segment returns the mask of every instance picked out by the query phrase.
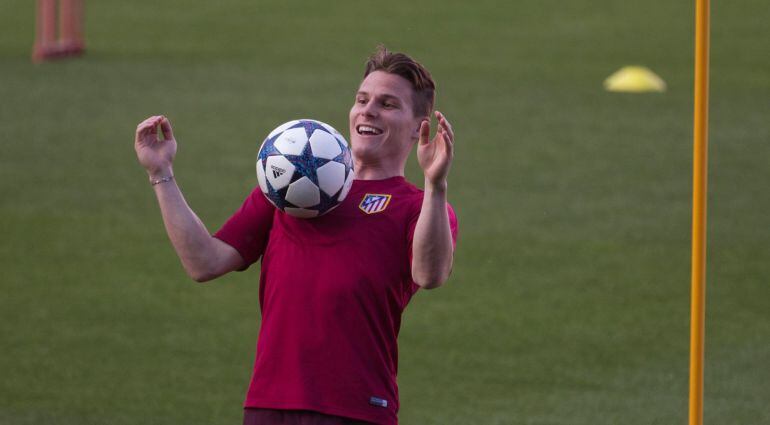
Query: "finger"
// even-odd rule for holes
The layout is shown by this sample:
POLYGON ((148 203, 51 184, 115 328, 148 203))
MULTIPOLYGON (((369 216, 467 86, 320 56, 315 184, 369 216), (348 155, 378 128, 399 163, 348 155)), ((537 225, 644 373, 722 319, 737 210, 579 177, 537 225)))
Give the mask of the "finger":
POLYGON ((421 122, 419 133, 419 143, 420 145, 424 145, 428 143, 429 142, 430 130, 430 122, 427 120, 425 120, 421 122))
POLYGON ((147 129, 149 125, 150 119, 148 118, 143 121, 137 125, 136 130, 136 136, 138 137, 143 136, 147 133, 147 129))
POLYGON ((441 123, 440 121, 441 128, 444 133, 446 138, 450 141, 454 141, 454 135, 452 130, 448 123, 444 120, 443 119, 441 123))
POLYGON ((453 135, 449 137, 445 138, 446 142, 445 147, 446 147, 446 151, 450 159, 453 155, 453 150, 454 146, 453 135))
POLYGON ((163 132, 164 140, 174 139, 174 137, 171 125, 169 120, 164 116, 162 116, 160 120, 161 131, 163 132))
POLYGON ((445 129, 441 129, 440 134, 442 139, 444 143, 443 144, 445 149, 450 150, 453 144, 453 142, 449 134, 445 129))
POLYGON ((158 133, 157 129, 161 116, 154 116, 149 118, 144 121, 138 126, 136 131, 137 141, 142 141, 151 143, 157 141, 158 133))
POLYGON ((137 126, 137 128, 143 127, 143 126, 154 118, 155 117, 149 117, 141 121, 137 126))
POLYGON ((147 119, 140 123, 137 127, 137 134, 141 133, 145 134, 152 130, 153 128, 157 126, 157 122, 159 118, 158 116, 154 116, 147 119))
POLYGON ((441 121, 440 122, 443 127, 450 133, 453 134, 453 130, 452 126, 449 122, 445 117, 442 117, 441 121))
POLYGON ((147 126, 156 121, 161 117, 159 116, 152 116, 147 118, 141 122, 137 125, 137 129, 146 127, 147 126))
POLYGON ((446 122, 448 125, 448 121, 443 113, 437 110, 435 113, 436 117, 439 122, 446 122))
POLYGON ((436 114, 439 122, 439 126, 443 128, 447 131, 449 137, 450 137, 453 141, 454 137, 453 129, 451 125, 444 115, 440 112, 436 110, 436 114))
POLYGON ((146 141, 147 139, 152 137, 153 133, 153 128, 152 123, 145 123, 137 128, 136 135, 137 141, 146 141))
POLYGON ((451 128, 451 125, 450 125, 448 120, 444 114, 439 111, 436 111, 436 116, 439 121, 444 122, 448 125, 447 126, 451 128))
POLYGON ((453 156, 453 143, 446 132, 443 128, 438 130, 436 136, 434 140, 435 146, 440 156, 444 157, 450 161, 453 156))

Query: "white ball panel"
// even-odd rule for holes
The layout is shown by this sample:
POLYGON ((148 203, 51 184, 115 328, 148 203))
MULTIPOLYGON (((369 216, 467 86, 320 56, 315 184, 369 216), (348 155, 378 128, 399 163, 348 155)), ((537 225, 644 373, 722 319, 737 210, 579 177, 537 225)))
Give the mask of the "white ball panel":
POLYGON ((338 202, 342 202, 346 197, 352 186, 353 181, 355 177, 355 173, 351 169, 341 191, 340 195, 338 197, 338 202))
POLYGON ((259 187, 263 193, 268 193, 268 188, 266 182, 266 176, 265 174, 263 160, 259 159, 256 164, 256 170, 258 179, 259 187))
POLYGON ((306 177, 302 177, 302 178, 290 184, 285 197, 287 201, 299 207, 306 208, 317 205, 320 201, 320 194, 319 189, 311 180, 306 177))
POLYGON ((331 126, 323 122, 315 121, 321 125, 331 133, 345 146, 349 146, 348 142, 347 141, 342 134, 331 126))
POLYGON ((301 208, 297 208, 285 207, 284 212, 292 216, 299 218, 313 218, 318 216, 318 211, 301 208))
POLYGON ((318 178, 320 189, 324 191, 328 196, 332 196, 338 192, 343 187, 345 180, 345 166, 339 162, 331 161, 318 168, 316 171, 318 178))
POLYGON ((294 120, 288 122, 281 125, 275 129, 268 135, 266 139, 269 139, 284 131, 290 127, 294 126, 300 122, 299 120, 294 120))
POLYGON ((274 144, 275 148, 284 155, 300 155, 304 149, 308 141, 304 127, 285 130, 275 141, 274 144))
POLYGON ((268 181, 275 190, 279 190, 287 186, 290 182, 295 171, 295 167, 289 160, 282 156, 275 155, 273 156, 269 156, 266 161, 265 172, 268 181))
POLYGON ((326 159, 332 159, 338 156, 342 151, 334 136, 329 133, 322 130, 315 130, 309 139, 314 157, 326 159))

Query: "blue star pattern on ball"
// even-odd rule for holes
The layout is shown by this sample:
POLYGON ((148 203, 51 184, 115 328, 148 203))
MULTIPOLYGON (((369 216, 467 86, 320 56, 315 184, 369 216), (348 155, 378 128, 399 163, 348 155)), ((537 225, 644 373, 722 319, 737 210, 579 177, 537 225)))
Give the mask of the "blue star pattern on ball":
POLYGON ((280 155, 280 152, 275 148, 274 143, 275 139, 279 137, 280 133, 272 138, 273 139, 264 143, 262 148, 259 153, 258 158, 264 160, 269 156, 276 155, 280 155))
POLYGON ((285 156, 296 168, 293 182, 304 176, 310 179, 314 184, 319 185, 318 178, 316 172, 317 169, 323 165, 329 162, 329 160, 318 158, 314 156, 309 142, 305 147, 301 155, 285 155, 285 156))

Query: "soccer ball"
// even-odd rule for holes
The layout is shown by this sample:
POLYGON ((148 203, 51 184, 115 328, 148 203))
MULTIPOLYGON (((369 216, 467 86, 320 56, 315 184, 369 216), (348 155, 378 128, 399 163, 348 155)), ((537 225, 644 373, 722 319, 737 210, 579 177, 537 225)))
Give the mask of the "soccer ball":
POLYGON ((263 142, 258 154, 256 169, 259 185, 266 197, 276 208, 294 217, 305 218, 318 217, 328 212, 340 204, 348 194, 354 178, 353 161, 347 142, 341 134, 332 127, 322 122, 308 119, 286 122, 272 131, 263 142))

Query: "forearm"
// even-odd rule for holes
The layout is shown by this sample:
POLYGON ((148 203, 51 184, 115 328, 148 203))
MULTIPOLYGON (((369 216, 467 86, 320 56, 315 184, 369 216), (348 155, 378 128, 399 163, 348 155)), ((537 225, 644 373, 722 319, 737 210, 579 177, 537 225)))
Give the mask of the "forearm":
MULTIPOLYGON (((168 181, 153 186, 160 208, 164 225, 170 240, 185 270, 189 276, 198 281, 205 281, 225 273, 230 270, 224 269, 215 241, 201 221, 188 205, 174 178, 168 181)), ((149 176, 152 180, 172 175, 171 169, 164 172, 149 176)))
POLYGON ((421 212, 416 225, 412 247, 412 276, 414 281, 423 288, 430 289, 442 285, 448 278, 452 268, 453 260, 453 244, 447 206, 447 195, 446 184, 434 185, 426 181, 425 192, 421 212))

